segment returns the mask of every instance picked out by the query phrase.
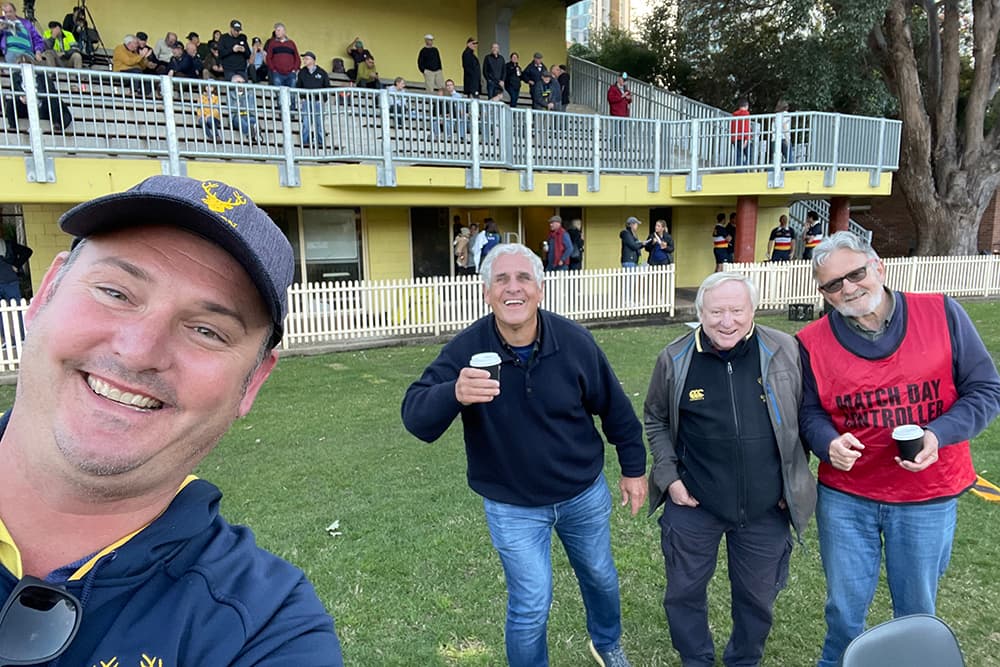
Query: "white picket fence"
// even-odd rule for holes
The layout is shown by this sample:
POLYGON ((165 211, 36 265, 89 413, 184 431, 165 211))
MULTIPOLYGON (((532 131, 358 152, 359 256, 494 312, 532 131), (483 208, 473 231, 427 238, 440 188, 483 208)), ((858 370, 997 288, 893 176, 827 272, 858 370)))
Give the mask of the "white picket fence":
MULTIPOLYGON (((459 331, 488 312, 483 299, 482 283, 477 275, 386 281, 352 281, 298 285, 289 288, 289 310, 282 347, 286 349, 350 341, 396 340, 425 336, 435 336, 459 331)), ((549 273, 545 277, 544 307, 580 322, 595 322, 655 314, 675 315, 675 274, 673 266, 549 273)), ((960 257, 917 257, 885 259, 888 286, 910 292, 941 292, 957 297, 968 296, 987 297, 1000 295, 1000 256, 964 256, 960 257)), ((783 309, 795 302, 822 306, 808 262, 797 261, 781 263, 731 264, 725 268, 748 275, 761 291, 761 310, 783 309)), ((0 301, 0 332, 3 344, 0 350, 0 372, 16 371, 22 348, 22 314, 29 302, 14 302, 0 301)))

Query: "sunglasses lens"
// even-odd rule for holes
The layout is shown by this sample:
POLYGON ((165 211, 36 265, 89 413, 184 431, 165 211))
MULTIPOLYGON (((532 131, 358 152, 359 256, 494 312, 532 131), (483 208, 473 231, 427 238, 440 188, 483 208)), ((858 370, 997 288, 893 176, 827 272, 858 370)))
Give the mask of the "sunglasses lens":
POLYGON ((74 635, 78 624, 79 610, 76 601, 56 591, 30 586, 21 590, 19 595, 7 608, 6 613, 0 621, 0 661, 6 660, 20 662, 45 662, 60 654, 74 635))
POLYGON ((846 279, 853 283, 857 283, 864 279, 866 275, 867 271, 867 267, 862 267, 844 276, 846 279))
POLYGON ((842 289, 843 283, 843 278, 839 278, 820 286, 821 290, 828 293, 834 293, 838 292, 842 289))

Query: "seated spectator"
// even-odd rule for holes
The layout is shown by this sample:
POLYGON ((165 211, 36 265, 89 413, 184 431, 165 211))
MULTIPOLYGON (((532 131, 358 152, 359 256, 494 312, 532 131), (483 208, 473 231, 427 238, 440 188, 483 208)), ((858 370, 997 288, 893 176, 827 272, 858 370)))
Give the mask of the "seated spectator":
POLYGON ((196 55, 199 60, 203 61, 210 55, 208 43, 202 43, 200 40, 200 35, 193 31, 188 33, 187 37, 187 41, 194 44, 196 48, 196 55))
POLYGON ((346 72, 349 79, 353 80, 357 80, 358 71, 361 65, 366 59, 370 58, 374 59, 373 54, 364 47, 363 43, 357 35, 348 46, 347 51, 352 60, 352 68, 346 72))
POLYGON ((219 98, 213 85, 206 85, 200 97, 200 103, 196 108, 196 116, 198 117, 200 126, 204 129, 206 140, 218 143, 222 142, 223 138, 221 133, 222 127, 221 112, 219 98))
POLYGON ((165 37, 157 41, 153 48, 153 54, 160 63, 168 63, 173 56, 172 46, 179 43, 177 34, 172 32, 167 32, 165 37))
MULTIPOLYGON (((60 133, 69 128, 73 121, 70 110, 66 104, 61 102, 53 77, 44 75, 42 71, 35 69, 35 79, 39 118, 50 121, 53 132, 60 133)), ((15 95, 11 97, 7 97, 4 102, 4 114, 7 120, 8 128, 13 131, 17 131, 16 118, 27 119, 28 115, 27 98, 24 94, 23 80, 20 69, 13 69, 12 74, 12 84, 15 95)), ((32 56, 21 54, 16 62, 20 64, 26 63, 31 64, 34 60, 32 56)))
MULTIPOLYGON (((457 132, 460 137, 466 135, 466 106, 453 102, 451 103, 445 103, 446 107, 445 113, 448 118, 444 121, 445 137, 451 137, 453 132, 457 132)), ((462 100, 466 97, 456 90, 455 82, 451 79, 446 79, 444 89, 444 97, 456 100, 462 100)))
POLYGON ((203 60, 203 65, 202 78, 208 80, 214 80, 219 81, 224 80, 224 70, 219 58, 219 53, 218 46, 214 41, 209 43, 209 56, 203 60))
POLYGON ((81 69, 83 65, 82 54, 74 36, 70 33, 64 32, 60 23, 56 21, 50 21, 48 29, 44 31, 43 38, 46 48, 43 57, 44 63, 51 67, 63 67, 81 69))
POLYGON ((81 5, 76 7, 69 13, 65 15, 63 22, 61 26, 63 31, 73 35, 75 40, 82 50, 84 54, 89 55, 94 53, 94 43, 99 42, 100 37, 96 30, 90 28, 87 19, 85 7, 81 5))
POLYGON ((390 116, 393 125, 399 125, 403 119, 409 115, 408 110, 408 101, 406 98, 406 80, 402 77, 396 77, 392 85, 388 90, 389 94, 390 116))
POLYGON ((251 53, 247 70, 249 80, 258 83, 265 83, 269 81, 268 67, 266 63, 266 53, 264 50, 262 41, 260 37, 253 37, 251 47, 251 53))
POLYGON ((268 67, 271 84, 276 86, 295 87, 301 63, 300 56, 295 42, 287 36, 285 24, 279 22, 274 24, 274 37, 268 41, 265 51, 266 56, 265 61, 268 67))
POLYGON ((172 56, 168 63, 168 75, 185 78, 200 78, 201 74, 194 58, 186 51, 184 46, 179 41, 175 41, 171 48, 172 56))
MULTIPOLYGON (((227 92, 227 103, 230 120, 234 127, 238 127, 243 137, 250 141, 254 141, 258 143, 263 143, 256 112, 256 98, 254 89, 246 85, 241 85, 237 87, 228 87, 227 92)), ((246 84, 246 79, 237 73, 231 80, 233 84, 246 84)))
POLYGON ((135 34, 138 44, 138 52, 145 55, 147 62, 147 73, 154 74, 165 74, 167 70, 166 66, 166 62, 162 62, 154 55, 152 47, 148 45, 148 35, 144 32, 140 31, 135 34))
POLYGON ((355 86, 375 89, 379 89, 379 76, 375 64, 374 57, 368 56, 364 61, 357 66, 357 75, 355 82, 355 86))
POLYGON ((139 43, 136 36, 130 34, 125 36, 121 44, 117 45, 113 51, 112 62, 112 72, 145 73, 149 68, 149 62, 145 54, 139 52, 139 43))
POLYGON ((5 1, 2 5, 3 20, 7 23, 0 33, 0 51, 4 56, 4 62, 15 63, 20 55, 32 55, 35 62, 42 62, 42 57, 45 50, 44 40, 30 20, 17 16, 15 5, 5 1))
POLYGON ((186 43, 184 47, 185 52, 191 57, 194 62, 195 71, 196 73, 195 78, 202 78, 203 66, 202 60, 198 54, 198 44, 194 39, 186 43))

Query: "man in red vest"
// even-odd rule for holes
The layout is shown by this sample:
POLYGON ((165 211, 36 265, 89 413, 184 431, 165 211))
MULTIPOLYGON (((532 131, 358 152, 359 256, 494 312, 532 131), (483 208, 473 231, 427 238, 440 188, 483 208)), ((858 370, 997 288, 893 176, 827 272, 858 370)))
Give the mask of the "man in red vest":
POLYGON ((884 265, 871 246, 850 232, 839 232, 822 241, 813 252, 813 273, 822 294, 835 311, 798 332, 803 370, 803 397, 800 418, 800 435, 820 459, 817 519, 821 555, 827 583, 826 617, 827 633, 818 667, 835 667, 848 643, 864 630, 866 613, 876 590, 884 548, 887 578, 895 616, 935 612, 938 581, 948 565, 956 520, 957 498, 977 480, 967 441, 982 431, 1000 411, 1000 375, 968 315, 955 301, 941 294, 913 294, 886 290, 884 265), (902 459, 891 435, 894 427, 911 423, 923 427, 923 446, 912 461, 902 459))

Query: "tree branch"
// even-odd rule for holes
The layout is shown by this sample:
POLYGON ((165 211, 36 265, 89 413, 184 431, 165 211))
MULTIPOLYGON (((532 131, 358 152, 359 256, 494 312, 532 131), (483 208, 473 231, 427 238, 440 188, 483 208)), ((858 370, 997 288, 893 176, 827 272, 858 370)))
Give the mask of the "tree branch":
POLYGON ((998 34, 1000 30, 1000 15, 992 0, 973 0, 973 55, 975 67, 965 112, 963 163, 968 164, 974 161, 977 154, 982 152, 984 147, 982 143, 986 110, 992 96, 996 50, 998 34))

